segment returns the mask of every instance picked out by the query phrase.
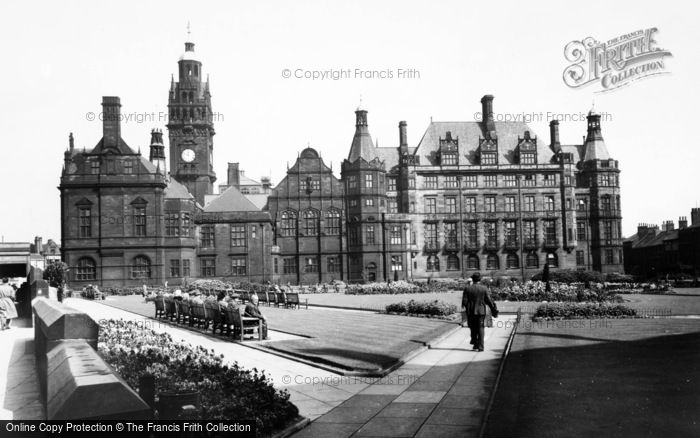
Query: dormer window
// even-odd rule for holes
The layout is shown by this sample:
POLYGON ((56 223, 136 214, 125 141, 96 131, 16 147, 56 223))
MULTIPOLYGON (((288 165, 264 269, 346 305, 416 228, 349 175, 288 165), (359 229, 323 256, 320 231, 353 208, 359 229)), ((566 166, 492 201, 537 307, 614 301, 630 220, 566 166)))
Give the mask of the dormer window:
POLYGON ((439 151, 440 165, 444 166, 457 165, 458 163, 458 139, 453 139, 452 136, 451 131, 447 131, 444 139, 442 138, 439 139, 439 151))
POLYGON ((481 157, 481 164, 484 165, 496 165, 497 163, 497 155, 498 154, 489 152, 487 153, 482 152, 481 157))
POLYGON ((480 139, 479 156, 479 160, 481 165, 498 165, 498 146, 496 141, 492 140, 480 139))
POLYGON ((524 134, 522 138, 518 137, 518 145, 516 149, 519 162, 522 165, 533 165, 537 163, 537 138, 532 138, 529 131, 524 131, 524 134))

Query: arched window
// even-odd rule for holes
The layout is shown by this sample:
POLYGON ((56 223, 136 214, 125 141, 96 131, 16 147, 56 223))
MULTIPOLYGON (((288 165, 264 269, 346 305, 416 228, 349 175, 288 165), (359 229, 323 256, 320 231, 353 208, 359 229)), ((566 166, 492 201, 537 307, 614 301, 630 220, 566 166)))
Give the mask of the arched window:
POLYGON ((519 268, 519 261, 518 256, 514 253, 508 253, 506 257, 506 268, 509 269, 515 269, 519 268))
POLYGON ((556 254, 556 253, 549 252, 546 257, 546 261, 548 265, 552 268, 557 268, 558 266, 558 258, 556 254))
POLYGON ((296 236, 297 232, 296 215, 293 211, 286 211, 281 214, 281 232, 282 236, 296 236))
POLYGON ((434 272, 436 272, 440 270, 440 266, 439 259, 436 255, 429 255, 427 259, 427 271, 434 272))
POLYGON ((498 254, 491 253, 487 255, 486 265, 486 269, 492 270, 496 270, 499 269, 499 259, 497 255, 498 254))
POLYGON ((303 212, 303 216, 304 234, 307 236, 313 236, 318 235, 319 221, 318 211, 309 209, 303 212))
POLYGON ((539 259, 536 253, 531 251, 527 254, 526 259, 526 267, 529 268, 538 268, 539 264, 539 259))
POLYGON ((447 270, 450 271, 455 271, 460 269, 460 262, 458 256, 454 254, 451 254, 447 256, 447 270))
POLYGON ((89 257, 82 257, 77 261, 76 274, 75 279, 79 281, 90 280, 96 280, 96 265, 93 259, 89 257))
POLYGON ((189 94, 189 103, 193 103, 193 96, 194 98, 193 92, 190 91, 189 94))
POLYGON ((151 268, 150 261, 147 257, 143 256, 135 256, 131 268, 131 277, 134 279, 149 279, 151 276, 151 268))
POLYGON ((326 235, 336 235, 340 234, 340 211, 336 209, 331 209, 326 212, 326 235))
POLYGON ((479 264, 479 259, 477 255, 475 254, 469 254, 467 257, 467 269, 472 270, 478 270, 480 269, 479 264))

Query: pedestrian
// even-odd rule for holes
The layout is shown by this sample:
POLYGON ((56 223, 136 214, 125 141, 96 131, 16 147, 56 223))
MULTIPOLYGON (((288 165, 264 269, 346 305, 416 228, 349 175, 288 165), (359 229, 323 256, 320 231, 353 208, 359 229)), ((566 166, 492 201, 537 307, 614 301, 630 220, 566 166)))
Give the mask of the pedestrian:
POLYGON ((14 289, 8 284, 9 280, 5 277, 0 285, 0 324, 1 330, 9 329, 11 324, 11 320, 17 318, 18 316, 14 301, 15 295, 14 289))
POLYGON ((487 310, 490 310, 493 317, 498 317, 498 310, 495 303, 492 300, 486 287, 479 283, 482 277, 478 272, 472 275, 473 285, 468 285, 464 290, 462 300, 462 307, 466 310, 467 324, 470 329, 471 341, 474 350, 480 351, 484 351, 484 339, 486 319, 489 317, 487 310))

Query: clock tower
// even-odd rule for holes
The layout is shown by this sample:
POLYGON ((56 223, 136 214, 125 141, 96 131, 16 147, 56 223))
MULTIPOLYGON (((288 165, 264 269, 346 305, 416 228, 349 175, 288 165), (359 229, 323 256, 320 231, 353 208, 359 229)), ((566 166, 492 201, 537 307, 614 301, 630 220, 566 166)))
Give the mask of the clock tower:
POLYGON ((171 79, 168 104, 169 117, 168 121, 170 172, 171 176, 186 187, 200 205, 204 205, 205 195, 213 194, 213 184, 216 180, 213 165, 213 141, 214 131, 208 78, 203 82, 202 64, 195 55, 193 42, 187 41, 185 45, 185 51, 178 61, 178 81, 171 79))

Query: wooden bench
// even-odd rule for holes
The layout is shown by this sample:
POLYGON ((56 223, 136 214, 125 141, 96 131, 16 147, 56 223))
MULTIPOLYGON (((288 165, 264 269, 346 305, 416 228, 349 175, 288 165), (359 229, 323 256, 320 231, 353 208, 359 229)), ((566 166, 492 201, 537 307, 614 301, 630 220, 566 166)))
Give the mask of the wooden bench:
POLYGON ((209 300, 204 302, 205 324, 205 328, 206 330, 211 322, 212 326, 212 333, 215 334, 218 327, 222 334, 224 329, 223 322, 222 313, 218 302, 209 300))
POLYGON ((184 300, 175 300, 177 311, 176 318, 176 322, 179 323, 192 325, 192 320, 190 314, 189 303, 184 300))
POLYGON ((235 309, 228 307, 224 310, 225 318, 225 322, 227 326, 227 334, 232 332, 235 340, 244 341, 246 335, 254 335, 256 329, 258 333, 258 340, 262 340, 262 320, 243 316, 244 311, 244 307, 240 306, 239 308, 235 309))
POLYGON ((161 319, 165 317, 165 308, 164 297, 160 296, 156 296, 154 301, 155 305, 155 318, 157 319, 161 319))
MULTIPOLYGON (((298 293, 287 293, 286 296, 286 300, 285 307, 290 308, 288 307, 296 308, 298 309, 301 303, 300 298, 298 293)), ((304 303, 306 309, 308 309, 308 299, 303 299, 303 305, 304 303)))
POLYGON ((277 307, 286 306, 286 301, 287 303, 286 296, 287 294, 284 292, 276 292, 275 295, 276 299, 275 306, 277 307))
POLYGON ((189 303, 190 317, 190 326, 197 325, 195 326, 207 328, 205 325, 206 321, 204 303, 189 303))
POLYGON ((260 303, 264 303, 267 305, 269 305, 269 299, 268 292, 262 292, 258 294, 260 303))

